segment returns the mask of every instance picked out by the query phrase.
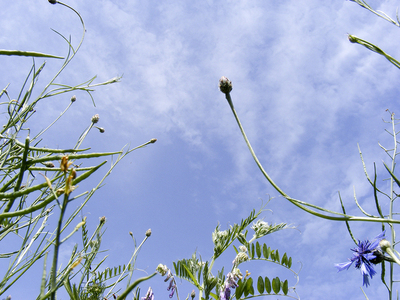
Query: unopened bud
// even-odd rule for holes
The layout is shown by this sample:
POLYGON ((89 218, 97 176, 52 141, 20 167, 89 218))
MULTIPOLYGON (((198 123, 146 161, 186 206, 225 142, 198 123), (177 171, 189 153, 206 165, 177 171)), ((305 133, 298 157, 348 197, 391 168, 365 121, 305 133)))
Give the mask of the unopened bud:
POLYGON ((219 81, 219 87, 221 91, 222 92, 226 94, 230 93, 232 89, 232 83, 227 77, 223 76, 222 76, 219 81))
POLYGON ((106 217, 104 216, 103 215, 100 219, 100 224, 104 224, 106 221, 106 217))
POLYGON ((382 250, 382 251, 386 252, 387 249, 391 247, 391 245, 389 241, 385 239, 382 239, 379 243, 379 245, 382 250))
POLYGON ((75 97, 77 96, 73 95, 70 100, 72 101, 70 102, 75 102, 77 98, 75 97))
POLYGON ((166 265, 160 264, 159 264, 156 269, 156 271, 162 275, 163 277, 168 271, 168 269, 166 265))
POLYGON ((154 143, 158 140, 154 138, 150 140, 150 143, 154 143))
POLYGON ((147 236, 145 237, 150 237, 152 232, 151 233, 151 229, 148 229, 145 234, 147 236))
POLYGON ((237 266, 242 263, 246 261, 250 260, 250 259, 246 253, 244 252, 239 252, 235 258, 232 263, 235 266, 237 266))
POLYGON ((352 35, 348 35, 348 38, 351 43, 356 43, 356 39, 358 39, 356 37, 352 35))
POLYGON ((52 4, 56 4, 58 2, 55 0, 48 0, 48 2, 52 4))
POLYGON ((193 300, 194 299, 196 295, 195 290, 192 290, 192 291, 190 295, 192 299, 193 300))
POLYGON ((99 114, 95 114, 91 119, 91 122, 95 124, 96 123, 99 121, 99 114))
POLYGON ((240 247, 239 245, 239 249, 241 252, 245 252, 246 253, 247 252, 247 248, 245 246, 241 245, 240 247))

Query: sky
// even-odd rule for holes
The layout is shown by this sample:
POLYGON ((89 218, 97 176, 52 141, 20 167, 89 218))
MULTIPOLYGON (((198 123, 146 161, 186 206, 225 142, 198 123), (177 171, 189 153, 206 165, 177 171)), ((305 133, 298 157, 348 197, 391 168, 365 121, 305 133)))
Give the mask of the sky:
MULTIPOLYGON (((394 139, 385 130, 390 130, 390 111, 397 114, 400 72, 383 57, 348 41, 347 34, 352 34, 377 45, 394 57, 400 57, 400 51, 395 42, 398 28, 350 1, 292 1, 184 1, 68 0, 67 4, 75 8, 83 17, 87 30, 84 42, 76 56, 55 82, 74 85, 84 82, 96 75, 95 84, 122 75, 120 83, 97 88, 93 93, 96 107, 85 92, 75 92, 77 100, 69 111, 43 138, 43 146, 55 148, 71 148, 94 114, 100 114, 99 124, 106 133, 92 131, 82 147, 91 147, 92 151, 118 151, 126 145, 132 148, 155 138, 158 142, 133 152, 118 165, 82 213, 87 219, 89 229, 94 229, 100 216, 107 216, 106 231, 103 237, 103 249, 108 249, 107 267, 127 263, 134 249, 129 231, 140 241, 149 227, 153 233, 140 253, 137 263, 138 277, 151 273, 160 262, 172 268, 172 261, 190 257, 195 250, 204 260, 211 257, 213 248, 211 233, 219 223, 223 230, 247 217, 253 208, 257 210, 272 197, 261 217, 271 224, 284 222, 297 227, 267 236, 260 241, 293 257, 293 269, 301 271, 296 291, 302 299, 365 299, 361 291, 362 277, 354 268, 338 273, 333 264, 347 261, 354 245, 343 223, 320 219, 303 212, 283 198, 269 185, 253 161, 223 94, 218 89, 218 79, 224 75, 233 82, 232 99, 245 130, 259 159, 271 177, 291 197, 340 212, 339 192, 349 214, 362 216, 354 201, 354 192, 360 204, 367 212, 375 214, 372 190, 365 177, 357 146, 361 147, 368 173, 372 175, 375 161, 380 187, 388 189, 387 174, 382 163, 391 161, 378 143, 390 150, 394 139)), ((73 45, 78 45, 81 35, 81 26, 77 16, 61 5, 51 5, 46 1, 19 0, 3 3, 0 10, 0 48, 36 51, 63 56, 67 55, 68 45, 51 28, 71 39, 73 45)), ((9 96, 15 99, 32 63, 32 58, 0 56, 0 89, 8 85, 9 96)), ((52 122, 68 104, 72 95, 64 95, 39 102, 30 124, 32 136, 52 122)), ((40 276, 33 273, 21 280, 30 284, 18 283, 7 292, 14 299, 26 299, 39 293, 40 276)), ((357 240, 372 239, 381 232, 380 224, 354 223, 350 225, 357 240)), ((280 276, 295 284, 293 277, 271 264, 249 265, 249 271, 273 277, 280 276)), ((364 291, 370 299, 383 299, 388 295, 377 274, 364 291)), ((167 298, 166 285, 159 276, 142 285, 143 294, 151 284, 157 300, 167 298)), ((44 86, 57 71, 62 62, 48 58, 38 84, 44 86)), ((392 1, 368 1, 371 6, 395 18, 397 5, 392 1)), ((218 264, 228 270, 235 254, 231 248, 218 264)), ((179 281, 179 294, 185 298, 192 288, 179 281)), ((98 181, 107 170, 93 176, 86 188, 98 181)), ((388 202, 382 198, 381 208, 388 213, 388 202)), ((73 246, 72 242, 65 249, 66 258, 73 246)), ((58 299, 69 299, 61 292, 58 299)), ((35 59, 39 66, 45 60, 35 59)))

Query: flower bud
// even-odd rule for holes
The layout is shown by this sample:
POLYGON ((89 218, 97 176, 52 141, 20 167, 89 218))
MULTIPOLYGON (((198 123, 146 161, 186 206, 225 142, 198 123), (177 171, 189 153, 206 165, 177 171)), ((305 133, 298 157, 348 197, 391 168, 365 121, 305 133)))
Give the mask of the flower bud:
POLYGON ((75 102, 77 98, 75 97, 77 96, 73 95, 70 100, 72 101, 70 102, 75 102))
POLYGON ((152 232, 151 229, 148 229, 145 234, 147 236, 145 237, 150 237, 152 232))
POLYGON ((230 93, 232 89, 232 83, 227 77, 223 76, 222 76, 219 81, 219 87, 221 91, 222 92, 226 94, 230 93))
POLYGON ((100 224, 104 224, 106 221, 106 217, 104 216, 103 215, 100 219, 100 224))
POLYGON ((233 261, 232 264, 235 266, 237 266, 243 262, 250 260, 250 259, 246 253, 244 252, 239 252, 236 257, 233 261))
POLYGON ((48 2, 52 4, 56 4, 58 2, 55 0, 48 0, 48 2))
POLYGON ((246 253, 247 252, 247 248, 243 245, 241 245, 240 247, 239 245, 239 250, 242 252, 246 253))
POLYGON ((382 250, 382 251, 386 252, 387 249, 391 247, 391 245, 389 241, 385 239, 382 239, 379 243, 379 245, 382 250))
POLYGON ((95 124, 96 123, 99 121, 99 114, 95 114, 91 119, 91 122, 95 124))
POLYGON ((356 37, 352 35, 348 35, 348 38, 351 43, 356 43, 356 39, 358 39, 356 37))
POLYGON ((168 271, 168 269, 166 265, 160 264, 159 264, 156 269, 156 271, 162 275, 163 277, 168 271))
POLYGON ((150 143, 154 143, 158 140, 154 138, 150 140, 150 143))

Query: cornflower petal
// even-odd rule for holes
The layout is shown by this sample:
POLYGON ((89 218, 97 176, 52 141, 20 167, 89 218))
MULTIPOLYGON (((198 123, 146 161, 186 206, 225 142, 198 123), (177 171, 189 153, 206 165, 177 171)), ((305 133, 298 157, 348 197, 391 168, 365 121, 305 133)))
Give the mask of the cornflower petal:
POLYGON ((335 266, 338 270, 338 272, 347 269, 345 270, 349 269, 350 265, 351 267, 352 261, 348 261, 350 262, 342 263, 335 264, 335 266))
POLYGON ((353 262, 355 263, 355 268, 360 269, 361 273, 363 277, 363 283, 367 288, 369 285, 369 280, 368 276, 372 278, 377 272, 375 271, 373 266, 378 263, 382 261, 382 260, 377 259, 377 256, 381 250, 379 245, 381 240, 384 239, 385 231, 384 231, 377 235, 371 243, 369 240, 362 241, 358 241, 358 244, 356 248, 351 249, 353 252, 353 256, 349 262, 343 263, 335 264, 335 266, 338 270, 338 272, 343 270, 348 269, 353 262))

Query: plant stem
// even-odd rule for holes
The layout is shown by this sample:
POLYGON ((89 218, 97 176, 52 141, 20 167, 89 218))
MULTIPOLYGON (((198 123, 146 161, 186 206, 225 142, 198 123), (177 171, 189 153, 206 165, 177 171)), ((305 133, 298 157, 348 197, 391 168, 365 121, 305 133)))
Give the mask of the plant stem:
POLYGON ((62 225, 63 217, 65 213, 68 201, 68 197, 69 197, 67 193, 65 193, 63 203, 61 209, 60 216, 58 222, 55 241, 54 252, 52 267, 50 277, 50 289, 53 290, 51 294, 51 300, 55 300, 56 298, 56 284, 58 256, 59 248, 61 243, 60 242, 60 237, 62 225))

